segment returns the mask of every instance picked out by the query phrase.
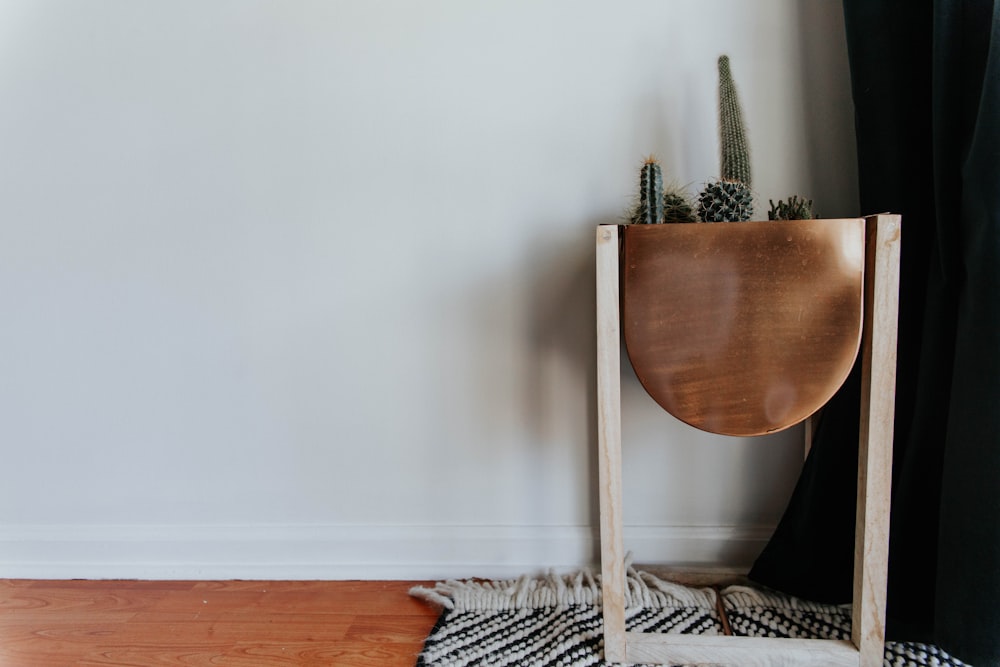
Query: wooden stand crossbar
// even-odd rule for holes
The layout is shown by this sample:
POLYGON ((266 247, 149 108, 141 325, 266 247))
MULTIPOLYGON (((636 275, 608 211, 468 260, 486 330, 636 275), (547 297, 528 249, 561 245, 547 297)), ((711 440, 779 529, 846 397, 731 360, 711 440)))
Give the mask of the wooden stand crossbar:
POLYGON ((885 214, 866 218, 862 355, 862 395, 859 458, 852 633, 851 641, 758 638, 659 634, 627 632, 625 628, 625 557, 622 534, 621 402, 620 375, 619 225, 604 225, 597 227, 597 349, 600 515, 605 659, 609 662, 627 663, 765 665, 794 665, 880 667, 883 663, 895 377, 900 238, 900 216, 885 214))

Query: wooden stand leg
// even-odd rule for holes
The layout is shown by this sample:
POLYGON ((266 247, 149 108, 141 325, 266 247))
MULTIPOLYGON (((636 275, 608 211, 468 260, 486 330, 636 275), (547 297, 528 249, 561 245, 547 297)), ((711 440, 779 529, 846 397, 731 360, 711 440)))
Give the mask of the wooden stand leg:
POLYGON ((605 636, 605 659, 609 662, 626 662, 625 612, 624 607, 625 573, 622 532, 620 346, 618 229, 616 225, 601 225, 597 231, 597 359, 599 468, 603 613, 605 636))
POLYGON ((896 215, 879 215, 866 219, 866 263, 864 313, 861 422, 859 440, 859 461, 852 628, 852 641, 859 651, 861 667, 880 667, 883 663, 889 522, 895 383, 900 237, 900 217, 896 215))

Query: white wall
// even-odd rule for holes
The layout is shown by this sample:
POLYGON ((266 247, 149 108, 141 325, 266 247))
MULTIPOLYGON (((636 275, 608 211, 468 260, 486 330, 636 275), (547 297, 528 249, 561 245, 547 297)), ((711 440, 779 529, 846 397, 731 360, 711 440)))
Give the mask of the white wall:
MULTIPOLYGON (((642 157, 655 152, 674 180, 697 186, 717 173, 715 58, 728 52, 746 110, 762 216, 768 199, 808 193, 826 216, 857 215, 851 110, 840 4, 827 0, 685 1, 253 1, 5 0, 0 9, 0 577, 428 577, 505 574, 589 564, 596 548, 593 226, 622 219, 642 157)), ((751 443, 692 432, 662 412, 624 371, 628 541, 640 559, 743 563, 752 557, 783 508, 802 459, 799 430, 751 443)))

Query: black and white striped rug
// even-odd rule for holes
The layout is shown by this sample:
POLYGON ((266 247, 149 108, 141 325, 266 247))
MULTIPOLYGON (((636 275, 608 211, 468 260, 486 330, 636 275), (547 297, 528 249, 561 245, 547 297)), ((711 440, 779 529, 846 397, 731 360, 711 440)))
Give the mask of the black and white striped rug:
MULTIPOLYGON (((503 581, 448 581, 429 588, 416 587, 411 594, 442 606, 444 611, 427 639, 416 667, 612 667, 603 660, 599 578, 585 572, 579 574, 503 581)), ((738 585, 719 590, 683 587, 629 567, 626 597, 626 626, 629 631, 723 635, 717 608, 717 595, 721 596, 733 635, 751 636, 847 639, 850 635, 850 607, 818 604, 738 585)), ((937 648, 919 643, 887 642, 884 663, 885 667, 969 667, 937 648)))

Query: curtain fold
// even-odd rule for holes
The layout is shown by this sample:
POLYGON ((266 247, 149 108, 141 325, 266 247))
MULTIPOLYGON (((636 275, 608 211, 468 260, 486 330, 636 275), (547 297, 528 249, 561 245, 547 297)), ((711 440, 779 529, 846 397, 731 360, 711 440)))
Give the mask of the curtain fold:
MULTIPOLYGON (((991 0, 843 0, 856 120, 860 195, 863 214, 890 211, 903 215, 898 357, 887 632, 891 638, 933 642, 973 666, 1000 665, 1000 8, 991 0)), ((856 371, 823 412, 811 451, 787 509, 775 533, 750 573, 753 580, 819 602, 847 602, 852 596, 853 537, 860 388, 856 371)))

